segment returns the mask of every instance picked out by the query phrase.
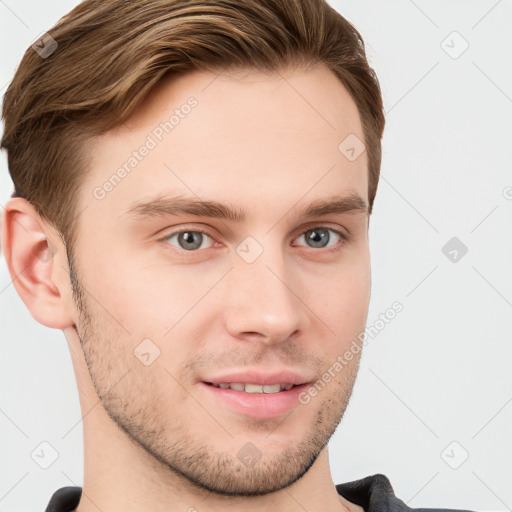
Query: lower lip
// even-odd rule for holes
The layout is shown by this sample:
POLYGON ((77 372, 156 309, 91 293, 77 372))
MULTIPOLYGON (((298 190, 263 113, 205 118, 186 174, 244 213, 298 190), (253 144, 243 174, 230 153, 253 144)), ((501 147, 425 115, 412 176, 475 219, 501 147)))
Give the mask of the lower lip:
POLYGON ((275 393, 250 393, 243 391, 239 391, 228 388, 226 389, 213 386, 204 382, 198 383, 209 393, 218 400, 227 405, 237 412, 253 417, 260 418, 267 418, 279 416, 289 411, 299 404, 298 395, 308 388, 309 383, 294 387, 287 391, 282 391, 275 393))

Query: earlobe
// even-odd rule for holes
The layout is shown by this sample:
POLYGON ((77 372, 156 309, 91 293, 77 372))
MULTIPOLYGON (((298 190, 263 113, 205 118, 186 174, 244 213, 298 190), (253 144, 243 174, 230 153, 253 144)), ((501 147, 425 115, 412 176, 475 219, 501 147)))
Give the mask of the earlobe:
POLYGON ((23 198, 12 198, 7 204, 3 213, 2 226, 2 249, 14 287, 36 321, 48 327, 61 329, 74 324, 70 308, 70 285, 68 280, 62 278, 67 262, 63 245, 56 235, 56 230, 43 221, 31 204, 23 198), (56 242, 51 241, 52 236, 56 242))

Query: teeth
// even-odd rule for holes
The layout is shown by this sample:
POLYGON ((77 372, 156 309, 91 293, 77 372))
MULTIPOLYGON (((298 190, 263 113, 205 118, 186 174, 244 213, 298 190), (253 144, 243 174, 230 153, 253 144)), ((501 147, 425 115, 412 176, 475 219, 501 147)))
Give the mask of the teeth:
POLYGON ((293 387, 293 384, 288 383, 286 384, 261 385, 248 383, 220 383, 218 384, 212 384, 216 387, 225 389, 230 388, 239 391, 244 391, 248 393, 276 393, 285 390, 287 391, 293 387))
MULTIPOLYGON (((262 393, 264 392, 263 387, 262 385, 250 384, 245 384, 245 392, 252 393, 262 393)), ((278 392, 280 388, 279 385, 277 390, 278 392)), ((242 383, 242 387, 244 386, 242 383)))
POLYGON ((280 391, 281 391, 281 386, 280 384, 277 384, 273 385, 266 385, 262 386, 262 391, 265 393, 276 393, 280 391))

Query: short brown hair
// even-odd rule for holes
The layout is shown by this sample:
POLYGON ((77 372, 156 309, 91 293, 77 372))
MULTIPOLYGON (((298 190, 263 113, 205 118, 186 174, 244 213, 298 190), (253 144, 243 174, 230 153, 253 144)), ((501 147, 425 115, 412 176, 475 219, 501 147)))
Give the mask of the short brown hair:
POLYGON ((44 59, 31 47, 27 49, 13 79, 5 93, 2 114, 6 126, 0 146, 7 151, 9 169, 15 188, 13 197, 23 197, 31 203, 39 214, 57 229, 69 253, 75 242, 76 198, 87 169, 86 142, 93 136, 100 135, 126 120, 164 75, 200 70, 219 71, 240 68, 255 68, 262 71, 273 71, 300 64, 325 64, 340 79, 355 101, 361 118, 368 158, 369 208, 371 213, 379 179, 381 160, 381 142, 385 121, 380 86, 374 70, 368 64, 363 39, 355 27, 323 0, 85 0, 56 23, 47 33, 58 43, 55 51, 44 59))

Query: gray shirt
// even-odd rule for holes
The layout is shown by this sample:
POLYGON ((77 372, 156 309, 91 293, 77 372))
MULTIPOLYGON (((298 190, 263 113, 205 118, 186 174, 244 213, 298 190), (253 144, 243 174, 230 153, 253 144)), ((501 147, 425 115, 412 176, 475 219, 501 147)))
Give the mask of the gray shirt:
MULTIPOLYGON (((345 483, 337 484, 336 487, 337 492, 347 500, 364 508, 365 512, 408 512, 412 511, 423 512, 475 512, 466 509, 410 508, 401 500, 395 496, 393 489, 389 480, 384 474, 375 474, 364 478, 345 483)), ((71 512, 78 506, 81 496, 82 488, 77 486, 63 487, 54 492, 48 504, 45 512, 71 512)))

